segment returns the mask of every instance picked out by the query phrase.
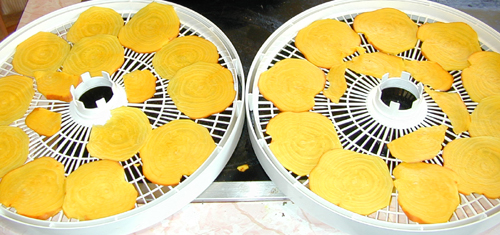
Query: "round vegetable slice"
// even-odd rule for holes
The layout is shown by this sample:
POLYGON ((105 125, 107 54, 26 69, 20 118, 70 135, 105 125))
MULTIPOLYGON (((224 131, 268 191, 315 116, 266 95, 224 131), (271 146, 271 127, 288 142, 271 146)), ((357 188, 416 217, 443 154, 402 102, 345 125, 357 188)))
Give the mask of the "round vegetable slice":
POLYGON ((51 136, 57 133, 61 129, 62 117, 61 113, 51 111, 45 108, 37 107, 26 117, 25 122, 27 126, 37 133, 41 135, 47 136, 51 136))
POLYGON ((429 88, 425 86, 424 89, 438 105, 442 110, 449 118, 452 124, 454 133, 459 134, 462 132, 467 131, 469 128, 471 120, 471 116, 468 111, 466 106, 458 93, 451 93, 434 91, 429 88))
POLYGON ((349 150, 339 149, 333 149, 323 154, 318 164, 311 172, 309 178, 309 185, 311 190, 328 201, 343 208, 362 215, 368 215, 382 208, 387 207, 390 203, 393 186, 393 182, 387 166, 383 160, 378 157, 354 152, 349 150))
POLYGON ((439 152, 442 148, 442 144, 444 140, 447 128, 447 126, 443 125, 438 126, 422 127, 417 130, 403 136, 394 140, 387 144, 391 154, 395 157, 405 162, 418 162, 434 158, 439 152))
POLYGON ((154 96, 156 89, 156 77, 148 70, 135 70, 130 73, 123 75, 124 84, 128 102, 133 103, 141 103, 154 96))
POLYGON ((453 76, 441 67, 437 62, 431 61, 420 61, 412 60, 414 61, 404 60, 405 70, 409 72, 415 80, 419 81, 426 85, 431 86, 434 90, 446 91, 450 89, 453 83, 453 76))
POLYGON ((496 94, 500 94, 500 54, 496 52, 484 51, 480 51, 472 54, 468 59, 471 65, 463 70, 461 76, 464 87, 473 101, 480 102, 484 98, 490 95, 496 94))
POLYGON ((360 56, 354 57, 351 61, 347 61, 347 68, 361 74, 373 76, 377 78, 381 79, 384 74, 389 73, 389 77, 400 77, 402 72, 404 69, 404 64, 403 60, 399 57, 387 54, 380 52, 376 52, 372 53, 361 54, 360 56))
POLYGON ((15 208, 17 213, 28 217, 45 220, 55 215, 62 209, 65 193, 65 178, 64 165, 51 157, 40 157, 18 168, 11 171, 3 177, 0 183, 0 203, 7 207, 11 207, 15 208))
POLYGON ((201 166, 214 150, 216 146, 214 141, 206 128, 188 119, 181 119, 172 121, 158 128, 154 129, 144 146, 140 149, 140 154, 143 164, 143 172, 146 178, 152 182, 163 185, 175 185, 179 183, 183 175, 191 175, 201 166))
POLYGON ((29 138, 27 134, 19 127, 6 126, 0 126, 0 149, 3 151, 0 151, 0 178, 2 177, 10 171, 22 165, 26 162, 29 152, 29 138))
POLYGON ((480 103, 476 106, 475 110, 471 113, 471 122, 469 128, 469 133, 471 137, 482 136, 489 136, 500 137, 500 94, 495 94, 482 99, 480 103))
POLYGON ((77 87, 82 81, 81 77, 76 75, 71 74, 64 72, 54 71, 56 72, 42 71, 36 71, 34 74, 37 86, 37 90, 42 94, 48 99, 65 101, 68 102, 72 101, 72 96, 70 92, 71 86, 77 87))
POLYGON ((33 86, 33 80, 27 77, 15 75, 11 75, 6 77, 0 78, 0 97, 2 97, 0 100, 0 126, 9 125, 16 120, 22 118, 28 109, 30 105, 32 99, 35 92, 33 86))
POLYGON ((108 34, 112 35, 117 36, 120 30, 124 25, 124 21, 121 15, 113 9, 104 7, 92 6, 80 14, 76 21, 71 27, 68 32, 66 36, 67 40, 73 43, 77 42, 81 39, 85 37, 93 36, 99 34, 108 34))

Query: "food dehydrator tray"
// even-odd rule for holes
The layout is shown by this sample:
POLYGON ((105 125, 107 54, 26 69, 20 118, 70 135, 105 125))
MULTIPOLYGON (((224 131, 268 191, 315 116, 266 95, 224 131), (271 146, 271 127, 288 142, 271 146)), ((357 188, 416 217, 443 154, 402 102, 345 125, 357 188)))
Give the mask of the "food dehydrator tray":
MULTIPOLYGON (((126 234, 145 228, 176 212, 199 196, 215 179, 228 161, 239 140, 244 122, 244 75, 240 59, 235 49, 229 40, 219 28, 200 14, 178 4, 162 1, 158 3, 173 5, 181 23, 179 36, 198 35, 214 43, 217 47, 220 56, 218 62, 232 72, 236 96, 231 106, 222 112, 194 121, 208 129, 217 146, 215 150, 197 171, 191 175, 183 177, 180 184, 176 186, 163 186, 150 183, 143 175, 141 169, 142 163, 138 154, 126 161, 120 162, 125 170, 126 180, 135 186, 139 194, 134 209, 114 216, 88 221, 79 221, 67 218, 62 211, 47 220, 37 220, 17 214, 14 209, 0 205, 0 224, 16 232, 35 234, 45 233, 50 234, 126 234)), ((40 136, 25 125, 23 117, 10 125, 24 129, 30 139, 28 162, 42 156, 50 156, 64 164, 67 175, 83 164, 97 159, 90 156, 85 147, 91 130, 91 126, 77 122, 70 116, 70 103, 54 100, 48 100, 36 91, 27 113, 37 107, 43 107, 62 114, 62 130, 51 137, 40 136)), ((18 44, 39 31, 52 32, 64 38, 68 30, 82 12, 92 6, 97 6, 111 8, 121 14, 126 22, 139 10, 152 1, 142 0, 104 0, 80 3, 52 12, 26 25, 5 39, 0 44, 0 77, 17 74, 12 68, 12 57, 18 44)), ((154 97, 141 104, 128 103, 128 106, 138 108, 145 112, 151 124, 155 128, 176 119, 189 119, 178 110, 166 91, 168 81, 160 78, 154 71, 151 62, 154 53, 137 53, 129 49, 125 49, 125 61, 122 67, 111 76, 111 80, 120 86, 124 86, 122 76, 128 72, 138 69, 150 69, 158 79, 154 97)))
MULTIPOLYGON (((358 14, 386 7, 396 8, 408 14, 411 19, 419 24, 438 21, 445 22, 461 21, 467 23, 475 29, 479 36, 480 43, 483 50, 500 52, 500 34, 490 27, 473 17, 455 9, 429 1, 405 0, 380 0, 366 1, 340 0, 325 3, 309 9, 297 15, 285 23, 270 36, 257 53, 248 74, 246 97, 246 112, 250 138, 255 152, 262 166, 271 179, 284 194, 304 210, 327 224, 352 234, 394 234, 403 232, 410 233, 469 234, 478 233, 498 224, 500 217, 500 199, 489 199, 479 194, 459 195, 462 201, 448 223, 436 224, 420 224, 410 221, 397 203, 397 192, 393 192, 390 206, 367 216, 363 216, 335 206, 309 190, 307 176, 300 177, 285 169, 278 161, 269 148, 271 137, 266 134, 266 126, 270 119, 279 113, 278 108, 260 94, 257 84, 260 74, 267 70, 280 60, 287 58, 305 58, 294 45, 294 39, 298 31, 318 19, 330 18, 339 20, 352 25, 354 17, 358 14)), ((450 121, 433 100, 424 92, 423 97, 427 112, 408 122, 398 122, 397 126, 391 124, 390 120, 373 114, 367 106, 370 92, 380 84, 381 80, 373 77, 358 74, 346 69, 345 77, 349 87, 338 104, 331 102, 321 93, 315 97, 315 105, 312 111, 323 114, 332 120, 344 148, 362 153, 379 156, 386 162, 391 172, 399 162, 388 153, 386 145, 389 141, 415 130, 419 127, 443 124, 451 127, 450 121)), ((473 111, 477 104, 470 99, 460 81, 461 71, 450 71, 454 78, 454 83, 451 90, 459 93, 464 101, 469 112, 473 111)), ((397 55, 410 60, 423 60, 419 42, 415 48, 397 55)), ((446 133, 445 144, 456 138, 467 138, 469 133, 455 134, 450 127, 446 133)), ((362 46, 368 53, 376 51, 362 36, 362 46)), ((440 152, 437 157, 426 162, 441 165, 443 161, 440 152)), ((351 60, 358 53, 344 59, 351 60)))

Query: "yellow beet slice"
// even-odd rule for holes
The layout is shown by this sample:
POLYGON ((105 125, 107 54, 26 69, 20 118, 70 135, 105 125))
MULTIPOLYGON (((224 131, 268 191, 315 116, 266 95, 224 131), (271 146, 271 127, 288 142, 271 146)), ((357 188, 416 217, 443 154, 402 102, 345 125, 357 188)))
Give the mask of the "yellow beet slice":
POLYGON ((11 207, 15 208, 17 213, 29 217, 37 219, 45 220, 55 215, 62 209, 65 193, 65 176, 64 165, 51 157, 40 157, 18 168, 11 171, 4 176, 0 182, 0 203, 7 207, 11 207))
POLYGON ((26 76, 33 76, 35 71, 55 71, 60 68, 70 51, 70 45, 63 39, 52 33, 46 32, 40 32, 35 34, 19 44, 16 48, 12 63, 15 71, 26 76))
POLYGON ((83 38, 74 45, 63 64, 63 71, 71 74, 80 76, 82 74, 89 71, 91 76, 102 76, 102 71, 109 73, 111 75, 121 67, 124 61, 124 49, 120 44, 116 36, 103 34, 83 38))
POLYGON ((138 194, 134 186, 126 181, 123 167, 117 162, 109 160, 99 160, 82 165, 74 171, 67 177, 66 184, 66 194, 63 205, 63 212, 68 218, 72 218, 80 220, 90 220, 102 218, 115 215, 133 209, 137 198, 138 194))
POLYGON ((122 45, 135 51, 141 53, 148 53, 160 50, 162 46, 178 36, 179 33, 180 21, 173 7, 168 5, 157 2, 151 2, 151 3, 139 10, 125 25, 120 31, 118 37, 122 45))
POLYGON ((448 117, 453 127, 454 133, 459 134, 463 132, 468 130, 470 125, 471 117, 463 101, 458 93, 454 93, 440 92, 432 90, 425 86, 424 89, 438 105, 442 110, 448 117))
POLYGON ((498 169, 500 169, 500 137, 482 136, 480 137, 454 139, 444 147, 443 152, 444 166, 453 170, 458 174, 458 188, 459 192, 469 196, 472 193, 484 194, 487 198, 500 198, 500 175, 498 169))
POLYGON ((414 61, 404 60, 405 70, 409 72, 415 80, 419 81, 426 85, 431 86, 434 90, 446 91, 450 89, 453 83, 453 76, 441 67, 437 62, 431 61, 420 61, 412 60, 414 61))
POLYGON ((469 128, 469 133, 471 137, 482 136, 489 136, 500 137, 500 94, 496 94, 487 97, 481 100, 471 115, 471 122, 469 128))
POLYGON ((500 94, 500 54, 495 52, 485 51, 481 51, 472 54, 468 59, 471 65, 463 70, 461 76, 464 87, 473 101, 479 102, 486 97, 495 94, 500 94))
POLYGON ((417 42, 417 32, 418 28, 417 24, 410 19, 405 13, 397 9, 391 8, 384 8, 373 11, 362 13, 355 17, 353 27, 356 32, 364 34, 370 44, 371 44, 377 49, 382 52, 395 55, 415 47, 417 42))
POLYGON ((117 36, 120 30, 124 25, 124 21, 121 15, 113 9, 104 7, 92 6, 80 14, 75 22, 68 31, 66 36, 67 40, 73 43, 77 42, 81 39, 85 37, 93 36, 99 34, 108 34, 112 35, 117 36))
POLYGON ((61 129, 62 117, 61 113, 54 112, 44 108, 37 107, 26 117, 25 122, 27 126, 40 135, 49 136, 49 137, 57 133, 61 129))
POLYGON ((182 112, 189 117, 193 119, 204 118, 216 113, 222 112, 231 105, 236 95, 232 73, 227 69, 218 64, 205 62, 200 61, 179 70, 176 74, 170 81, 167 90, 178 110, 182 112))
POLYGON ((143 173, 147 179, 154 183, 164 185, 177 185, 180 181, 183 175, 191 175, 201 166, 217 146, 206 128, 188 119, 181 119, 172 121, 158 128, 154 129, 144 146, 140 149, 140 154, 143 164, 143 173))
POLYGON ((349 150, 339 149, 333 149, 323 154, 318 164, 311 172, 309 178, 309 185, 311 190, 328 201, 343 208, 362 215, 368 215, 382 208, 389 206, 393 187, 393 182, 387 166, 383 160, 378 157, 354 152, 349 150))
POLYGON ((347 61, 347 68, 361 74, 373 76, 377 78, 381 79, 384 74, 389 73, 389 77, 400 77, 402 72, 405 66, 403 60, 399 57, 387 54, 380 52, 376 52, 372 53, 368 53, 355 57, 351 61, 347 61))
POLYGON ((392 171, 395 178, 394 184, 398 192, 398 202, 401 207, 409 219, 415 222, 426 224, 435 223, 445 223, 450 219, 460 202, 457 183, 458 175, 453 171, 445 167, 433 164, 429 164, 421 162, 417 163, 406 163, 402 162, 392 171))
POLYGON ((34 74, 37 86, 37 90, 42 94, 48 99, 55 100, 59 100, 63 101, 68 102, 72 101, 72 96, 70 92, 71 86, 77 87, 82 81, 81 77, 76 75, 71 74, 64 72, 54 71, 56 72, 42 71, 36 71, 34 74))
POLYGON ((9 125, 16 120, 22 118, 28 109, 30 105, 32 99, 35 92, 33 86, 33 80, 30 78, 16 75, 12 75, 6 77, 0 78, 0 97, 2 97, 0 100, 0 126, 9 125))
POLYGON ((424 160, 428 160, 434 158, 439 152, 442 148, 442 144, 444 140, 447 126, 443 125, 438 126, 422 127, 412 132, 394 140, 387 144, 391 154, 395 157, 405 162, 419 162, 424 160))
POLYGON ((328 88, 323 90, 323 94, 327 97, 333 102, 335 103, 339 103, 340 99, 343 95, 347 89, 347 85, 345 77, 345 71, 347 67, 346 63, 342 62, 341 64, 337 66, 333 66, 329 71, 327 75, 327 80, 329 81, 330 85, 328 88))
POLYGON ((185 36, 183 37, 179 37, 174 39, 159 50, 154 56, 152 60, 152 63, 155 70, 162 78, 169 79, 173 77, 178 70, 199 61, 202 61, 214 63, 218 62, 219 55, 216 46, 211 42, 203 38, 196 36, 185 36))
POLYGON ((87 148, 91 156, 102 159, 106 159, 118 161, 124 161, 129 159, 136 154, 146 141, 148 136, 152 130, 149 120, 145 113, 139 109, 130 107, 120 107, 115 109, 111 110, 111 118, 103 125, 94 125, 92 128, 87 148))
POLYGON ((461 22, 444 23, 442 22, 436 22, 432 23, 426 23, 419 27, 417 34, 418 39, 423 41, 421 48, 423 54, 428 60, 438 62, 446 71, 457 70, 461 70, 469 66, 468 57, 475 52, 481 51, 481 49, 477 33, 468 24, 461 22))
POLYGON ((154 96, 156 89, 156 77, 148 70, 136 70, 123 76, 124 84, 128 102, 133 103, 141 103, 154 96))
POLYGON ((361 40, 358 34, 346 23, 331 19, 324 19, 312 22, 312 23, 299 31, 295 39, 295 45, 306 58, 308 60, 315 65, 324 68, 330 68, 342 62, 343 58, 356 52, 357 47, 361 44, 361 40))
POLYGON ((317 165, 320 158, 323 154, 329 150, 342 147, 333 124, 328 118, 318 113, 310 112, 302 112, 298 113, 292 112, 281 112, 270 120, 266 128, 266 133, 273 137, 269 147, 279 162, 287 169, 300 176, 309 174, 313 168, 317 165))
POLYGON ((19 127, 6 126, 0 126, 0 149, 3 151, 0 151, 0 178, 1 178, 10 171, 22 165, 26 162, 29 152, 29 138, 27 134, 19 127))
POLYGON ((291 111, 298 112, 307 111, 313 108, 315 103, 314 99, 315 95, 319 94, 324 88, 326 83, 326 77, 323 71, 311 63, 306 60, 291 58, 287 58, 278 62, 268 70, 261 74, 258 82, 258 86, 262 95, 282 111, 291 111))

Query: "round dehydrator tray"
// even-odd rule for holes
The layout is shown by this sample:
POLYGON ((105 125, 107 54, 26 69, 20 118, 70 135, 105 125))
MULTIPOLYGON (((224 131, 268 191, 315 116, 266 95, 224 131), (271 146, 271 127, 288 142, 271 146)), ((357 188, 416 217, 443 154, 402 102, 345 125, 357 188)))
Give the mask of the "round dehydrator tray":
MULTIPOLYGON (((135 186, 138 192, 135 209, 113 216, 89 221, 79 221, 67 218, 62 211, 47 220, 37 220, 17 214, 14 209, 0 205, 0 224, 15 232, 34 234, 122 234, 131 233, 151 225, 176 212, 199 196, 215 179, 226 164, 233 152, 240 137, 244 122, 244 77, 241 62, 235 49, 229 40, 218 27, 196 12, 177 4, 159 1, 159 3, 173 5, 181 23, 179 36, 198 35, 214 43, 220 55, 218 63, 230 70, 233 75, 236 96, 231 106, 222 112, 194 121, 208 129, 217 146, 214 151, 198 170, 189 176, 184 176, 177 186, 164 186, 151 183, 142 175, 142 163, 140 157, 136 155, 127 161, 120 162, 125 170, 126 180, 135 186)), ((28 161, 44 156, 50 156, 64 164, 66 176, 81 165, 98 159, 90 156, 86 149, 91 127, 74 121, 70 113, 70 103, 54 100, 48 100, 36 91, 27 113, 37 107, 42 107, 62 114, 62 129, 51 137, 40 136, 25 125, 25 116, 10 125, 22 128, 30 138, 28 161)), ((137 0, 106 0, 79 3, 48 14, 28 24, 11 35, 0 44, 0 77, 17 74, 12 67, 12 57, 18 44, 39 31, 52 32, 64 38, 68 30, 76 20, 80 13, 92 6, 97 6, 111 8, 121 14, 126 22, 139 10, 152 1, 137 0)), ((154 53, 138 53, 125 48, 125 61, 121 68, 110 77, 115 84, 123 86, 123 75, 134 70, 149 69, 157 77, 156 92, 154 96, 143 103, 130 103, 126 105, 141 109, 148 117, 153 129, 175 119, 189 119, 177 109, 167 92, 168 80, 162 79, 156 73, 151 63, 154 53)))
MULTIPOLYGON (((395 8, 404 12, 415 22, 420 25, 427 22, 465 22, 475 29, 479 36, 480 44, 484 50, 500 52, 500 34, 482 22, 460 11, 434 2, 410 0, 383 0, 364 1, 340 0, 325 3, 309 9, 292 18, 275 31, 260 48, 252 64, 248 75, 246 112, 250 138, 258 159, 266 172, 279 189, 304 210, 327 224, 346 232, 354 234, 394 234, 403 232, 410 233, 473 234, 481 232, 499 223, 500 219, 500 200, 487 198, 480 194, 464 195, 460 194, 461 202, 449 221, 445 223, 435 224, 418 224, 408 219, 397 202, 398 193, 394 190, 389 206, 367 216, 362 216, 339 207, 318 196, 308 188, 308 176, 297 176, 283 167, 270 150, 271 136, 266 134, 266 126, 271 118, 279 113, 278 108, 260 94, 257 84, 261 73, 267 70, 277 62, 286 58, 304 58, 293 42, 298 31, 316 20, 328 18, 339 20, 352 26, 355 16, 361 13, 387 7, 395 8)), ((335 127, 343 148, 366 154, 378 156, 385 161, 392 175, 392 169, 401 162, 388 153, 387 145, 390 141, 413 131, 421 127, 445 124, 448 128, 443 146, 456 138, 469 137, 467 131, 457 136, 451 129, 450 121, 428 94, 423 94, 423 105, 424 115, 415 115, 405 122, 398 120, 394 122, 372 111, 373 102, 370 98, 370 92, 381 83, 380 79, 356 73, 346 68, 345 78, 349 86, 338 104, 332 102, 321 93, 315 96, 315 107, 311 110, 329 118, 335 127)), ((461 82, 461 71, 450 71, 454 78, 453 86, 450 91, 458 92, 464 101, 469 112, 473 111, 477 104, 470 99, 461 82)), ((419 40, 415 48, 399 54, 398 56, 410 60, 425 60, 421 53, 419 40)), ((362 46, 368 53, 377 51, 371 46, 361 33, 362 46)), ((440 152, 436 157, 425 162, 442 165, 443 160, 440 152)), ((357 51, 354 55, 344 58, 345 62, 359 55, 357 51)), ((413 84, 417 85, 416 81, 410 78, 413 84)))

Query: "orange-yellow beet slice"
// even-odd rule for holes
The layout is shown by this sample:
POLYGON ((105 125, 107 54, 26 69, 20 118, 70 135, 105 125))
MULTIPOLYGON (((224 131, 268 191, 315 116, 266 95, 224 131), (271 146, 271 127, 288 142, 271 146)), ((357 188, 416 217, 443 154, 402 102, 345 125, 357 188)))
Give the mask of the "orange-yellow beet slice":
POLYGON ((362 215, 368 215, 382 208, 389 206, 393 187, 393 182, 387 166, 381 158, 342 149, 333 149, 323 154, 318 164, 311 172, 309 178, 309 185, 311 190, 328 201, 343 208, 362 215))
POLYGON ((420 61, 412 60, 414 61, 404 60, 405 70, 411 74, 414 79, 422 83, 431 87, 435 90, 446 91, 450 89, 453 83, 453 76, 441 67, 437 62, 431 61, 420 61))
POLYGON ((357 47, 361 44, 361 40, 358 34, 346 23, 331 19, 324 19, 312 22, 312 23, 299 31, 295 39, 295 45, 304 55, 310 62, 319 67, 328 68, 337 65, 342 62, 343 58, 356 52, 357 47))
POLYGON ((143 164, 143 172, 146 178, 152 182, 163 185, 175 185, 179 183, 183 175, 191 175, 201 166, 217 146, 206 128, 188 119, 181 119, 172 121, 158 128, 154 129, 144 146, 140 149, 140 154, 143 164))
POLYGON ((69 30, 66 36, 67 40, 73 43, 77 42, 81 39, 85 37, 93 36, 99 34, 108 34, 112 35, 117 36, 120 30, 124 25, 124 21, 121 15, 113 9, 104 7, 92 6, 80 14, 78 18, 69 30))
POLYGON ((421 48, 423 54, 428 60, 438 62, 446 71, 455 70, 462 70, 470 65, 467 60, 470 55, 481 50, 477 33, 468 24, 461 22, 444 23, 442 22, 436 22, 432 23, 427 23, 420 26, 416 36, 423 42, 421 48))
POLYGON ((458 175, 453 171, 445 167, 433 164, 429 164, 421 162, 417 163, 407 163, 403 162, 394 169, 393 174, 395 177, 394 185, 398 191, 398 202, 401 207, 410 220, 416 222, 425 224, 436 223, 444 223, 449 220, 459 204, 460 200, 457 183, 458 179, 458 175))
POLYGON ((0 151, 0 178, 2 177, 10 171, 22 165, 26 162, 29 152, 29 138, 27 134, 19 127, 6 126, 0 126, 0 149, 3 151, 0 151))
POLYGON ((424 89, 438 105, 442 110, 448 117, 453 127, 454 133, 459 134, 463 132, 468 130, 470 125, 471 117, 463 101, 458 93, 451 93, 434 91, 429 88, 425 86, 424 89))
POLYGON ((313 108, 315 103, 314 99, 315 95, 319 94, 324 88, 326 83, 326 77, 323 71, 308 61, 302 59, 288 58, 278 62, 268 70, 261 74, 258 82, 258 86, 261 94, 268 100, 272 102, 282 111, 291 111, 298 112, 307 111, 313 108))
POLYGON ((56 215, 62 208, 65 194, 65 176, 64 165, 52 158, 48 157, 40 157, 18 168, 11 171, 4 176, 0 182, 0 203, 7 207, 11 207, 15 208, 17 213, 29 217, 44 220, 56 215))
POLYGON ((193 119, 204 118, 216 113, 222 112, 231 105, 236 95, 232 73, 227 69, 218 64, 200 61, 179 70, 176 74, 170 81, 167 90, 178 110, 182 112, 189 117, 193 119))
POLYGON ((26 76, 33 76, 35 71, 55 71, 60 68, 70 51, 70 45, 63 39, 52 33, 46 32, 40 32, 35 34, 19 44, 16 48, 12 63, 15 71, 26 76))
POLYGON ((178 70, 199 61, 202 61, 214 63, 218 62, 219 55, 216 46, 211 42, 203 38, 196 36, 185 36, 183 37, 179 37, 174 39, 159 50, 154 56, 152 60, 152 63, 155 70, 162 78, 169 79, 173 77, 178 70))
POLYGON ((395 157, 405 162, 419 162, 424 160, 428 160, 434 158, 439 152, 442 148, 442 144, 444 140, 447 126, 443 125, 438 126, 422 127, 412 132, 394 140, 387 144, 391 154, 395 157))
POLYGON ((156 77, 148 70, 136 70, 123 76, 124 84, 128 102, 133 103, 141 103, 154 96, 156 89, 156 77))
POLYGON ((48 99, 55 100, 59 100, 68 102, 72 101, 72 96, 70 92, 71 86, 77 87, 82 81, 81 77, 76 75, 71 74, 64 72, 54 71, 56 72, 42 71, 36 71, 34 74, 38 91, 42 94, 48 99))
POLYGON ((341 144, 333 124, 328 118, 318 113, 310 112, 302 112, 298 113, 292 112, 282 112, 270 120, 266 128, 266 133, 273 137, 269 147, 274 155, 285 168, 301 176, 309 174, 313 168, 317 165, 320 158, 326 151, 337 148, 342 148, 341 144))
POLYGON ((115 109, 111 110, 111 118, 103 125, 94 125, 92 128, 89 140, 87 144, 87 149, 92 156, 102 159, 107 159, 117 161, 124 161, 134 156, 145 143, 148 136, 152 130, 149 120, 145 113, 141 110, 137 108, 127 107, 120 107, 115 109))
POLYGON ((32 99, 35 92, 33 86, 33 80, 27 77, 15 75, 11 75, 6 77, 0 78, 0 126, 9 125, 16 120, 22 118, 28 109, 30 105, 32 99))
POLYGON ((496 52, 484 51, 480 51, 472 54, 468 59, 471 65, 463 70, 461 76, 464 87, 473 101, 480 102, 484 98, 490 95, 496 94, 500 94, 500 54, 496 52))
POLYGON ((133 209, 137 198, 138 194, 134 186, 126 181, 123 167, 117 162, 109 160, 99 160, 82 165, 68 176, 66 182, 66 194, 63 205, 64 214, 69 218, 81 220, 90 220, 102 218, 115 215, 133 209))
POLYGON ((62 117, 62 113, 54 112, 44 108, 37 107, 26 117, 25 122, 27 126, 37 133, 41 135, 47 136, 51 136, 57 133, 61 129, 62 117))
POLYGON ((414 48, 417 42, 417 32, 418 28, 417 24, 410 19, 405 13, 397 9, 391 8, 384 8, 373 11, 362 13, 355 17, 353 27, 356 32, 363 33, 366 37, 369 43, 382 52, 395 55, 404 51, 414 48))
POLYGON ((471 115, 471 122, 469 128, 469 132, 471 137, 482 136, 489 136, 500 137, 500 94, 496 94, 487 97, 481 100, 471 115))
POLYGON ((139 10, 125 25, 120 31, 118 37, 122 45, 135 51, 141 53, 148 53, 160 50, 162 46, 178 36, 179 33, 180 21, 177 14, 172 6, 156 2, 151 2, 151 3, 139 10))
POLYGON ((399 57, 387 54, 380 52, 375 52, 373 53, 368 53, 355 57, 351 61, 347 61, 347 68, 361 74, 373 76, 377 78, 381 79, 384 74, 389 73, 389 77, 400 77, 402 72, 404 71, 404 64, 403 60, 399 57))
POLYGON ((444 147, 443 152, 444 166, 451 169, 457 173, 459 177, 458 182, 458 190, 465 195, 469 195, 472 193, 484 194, 488 198, 500 198, 500 175, 498 169, 500 169, 500 137, 482 136, 481 137, 463 138, 453 140, 444 147))
POLYGON ((341 64, 337 66, 333 66, 329 71, 327 75, 327 80, 328 80, 330 84, 328 88, 323 90, 323 94, 327 97, 333 102, 335 103, 339 103, 340 99, 343 95, 347 89, 347 85, 345 77, 345 71, 347 67, 346 63, 342 62, 341 64))

